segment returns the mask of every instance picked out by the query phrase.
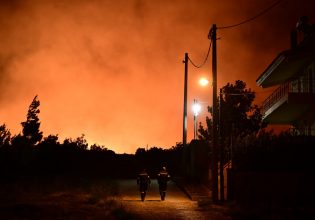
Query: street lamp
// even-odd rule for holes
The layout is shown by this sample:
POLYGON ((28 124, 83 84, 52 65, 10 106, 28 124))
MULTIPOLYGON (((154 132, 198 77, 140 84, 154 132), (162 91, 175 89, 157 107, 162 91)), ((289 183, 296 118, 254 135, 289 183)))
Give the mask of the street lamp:
POLYGON ((202 78, 199 80, 199 84, 202 86, 207 86, 209 82, 210 81, 206 78, 202 78))
POLYGON ((201 108, 201 106, 195 98, 194 101, 193 107, 194 119, 194 140, 196 139, 197 133, 197 116, 199 115, 201 108))

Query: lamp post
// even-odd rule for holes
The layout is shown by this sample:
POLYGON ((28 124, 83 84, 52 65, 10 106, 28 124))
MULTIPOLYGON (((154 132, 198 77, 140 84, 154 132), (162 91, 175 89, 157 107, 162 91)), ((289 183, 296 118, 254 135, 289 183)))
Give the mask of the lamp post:
POLYGON ((197 118, 200 112, 201 108, 201 106, 195 98, 194 101, 193 107, 194 119, 194 140, 196 140, 197 134, 197 118))

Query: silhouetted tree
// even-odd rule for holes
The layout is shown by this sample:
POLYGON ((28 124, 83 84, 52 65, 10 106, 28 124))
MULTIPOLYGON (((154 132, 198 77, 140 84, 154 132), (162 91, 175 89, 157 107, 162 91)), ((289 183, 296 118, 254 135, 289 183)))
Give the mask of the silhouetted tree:
POLYGON ((94 144, 90 146, 90 150, 93 151, 100 152, 109 150, 104 146, 101 146, 97 144, 94 144))
POLYGON ((44 139, 41 143, 45 145, 58 145, 60 144, 58 140, 58 135, 50 135, 46 137, 44 137, 44 139))
POLYGON ((262 128, 266 126, 262 121, 262 116, 260 112, 260 108, 256 105, 252 104, 255 98, 255 92, 251 91, 251 89, 246 89, 246 83, 240 80, 236 80, 235 85, 229 83, 222 88, 223 96, 221 102, 221 110, 222 114, 221 119, 221 133, 223 137, 230 136, 228 135, 232 134, 243 137, 249 134, 256 133, 262 128))
MULTIPOLYGON (((221 113, 221 122, 220 126, 221 132, 221 137, 225 138, 231 135, 241 136, 245 136, 249 134, 256 133, 262 128, 266 126, 262 121, 262 116, 260 112, 260 108, 256 105, 252 104, 255 98, 255 92, 251 91, 251 89, 246 89, 246 83, 240 80, 237 80, 234 85, 229 83, 222 88, 222 100, 218 106, 221 113)), ((199 138, 205 140, 211 139, 212 129, 212 118, 207 117, 206 120, 207 126, 206 130, 200 122, 199 131, 199 138)), ((208 110, 212 116, 212 107, 208 107, 208 110)))
POLYGON ((26 143, 28 143, 25 136, 24 136, 20 134, 16 134, 18 135, 14 135, 11 139, 11 144, 14 150, 15 149, 17 151, 25 150, 28 149, 28 144, 26 143))
POLYGON ((87 150, 88 146, 88 144, 85 138, 85 136, 83 133, 81 136, 76 138, 77 139, 67 138, 65 139, 63 143, 63 146, 66 147, 73 149, 80 150, 87 150))
POLYGON ((11 134, 9 130, 7 129, 5 124, 1 125, 0 126, 0 147, 7 146, 10 144, 11 138, 11 134))
POLYGON ((40 102, 37 98, 37 95, 36 95, 33 100, 29 107, 26 121, 21 123, 22 127, 23 127, 22 134, 31 145, 34 145, 40 141, 41 141, 42 137, 43 137, 42 133, 39 129, 40 125, 40 123, 38 115, 40 112, 39 108, 40 104, 40 102))
POLYGON ((136 158, 137 157, 140 157, 144 155, 145 155, 146 151, 145 148, 138 148, 135 153, 136 158))
MULTIPOLYGON (((230 150, 231 143, 239 137, 244 139, 244 137, 252 134, 256 135, 258 131, 266 126, 262 121, 262 115, 258 106, 253 104, 255 97, 255 92, 251 91, 251 89, 246 89, 246 83, 240 80, 236 80, 234 84, 229 83, 222 88, 222 96, 218 98, 218 112, 221 112, 220 119, 220 130, 222 141, 223 146, 225 146, 226 150, 230 150)), ((206 140, 211 142, 212 138, 212 131, 213 127, 212 118, 206 116, 206 121, 207 127, 205 128, 200 122, 199 130, 199 138, 202 140, 206 140)), ((208 107, 208 110, 211 115, 213 110, 212 107, 208 107)))
POLYGON ((76 142, 78 148, 82 150, 87 150, 88 146, 87 140, 85 139, 85 135, 83 134, 79 137, 77 137, 76 142))
POLYGON ((39 149, 42 151, 49 151, 47 152, 53 151, 57 151, 57 147, 59 151, 61 146, 61 145, 58 140, 58 135, 50 135, 48 136, 43 138, 43 139, 38 145, 39 149))

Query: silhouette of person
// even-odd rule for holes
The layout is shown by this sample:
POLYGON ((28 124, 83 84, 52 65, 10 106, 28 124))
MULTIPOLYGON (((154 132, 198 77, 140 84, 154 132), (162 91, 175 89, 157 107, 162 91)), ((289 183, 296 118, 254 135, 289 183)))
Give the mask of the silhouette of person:
POLYGON ((165 199, 167 187, 167 183, 170 179, 170 175, 168 173, 166 169, 166 167, 162 167, 162 170, 157 174, 157 178, 159 187, 160 197, 161 195, 161 200, 164 201, 165 199))
POLYGON ((137 180, 137 184, 138 184, 141 197, 141 200, 144 201, 146 195, 146 191, 147 191, 149 186, 150 186, 151 181, 149 176, 145 169, 143 169, 139 174, 137 180))

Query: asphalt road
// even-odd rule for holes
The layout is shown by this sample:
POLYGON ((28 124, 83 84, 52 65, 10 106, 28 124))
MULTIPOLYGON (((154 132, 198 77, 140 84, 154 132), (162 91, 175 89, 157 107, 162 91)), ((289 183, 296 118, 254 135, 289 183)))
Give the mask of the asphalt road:
POLYGON ((139 192, 138 187, 135 180, 122 180, 118 182, 119 188, 120 199, 125 209, 134 214, 137 219, 196 219, 219 220, 226 220, 231 219, 221 214, 223 213, 215 209, 207 209, 198 206, 198 203, 195 201, 191 201, 186 195, 186 194, 177 187, 174 182, 170 181, 168 185, 168 188, 165 201, 161 201, 158 188, 157 180, 153 179, 151 182, 151 185, 147 193, 145 201, 141 201, 139 192))

